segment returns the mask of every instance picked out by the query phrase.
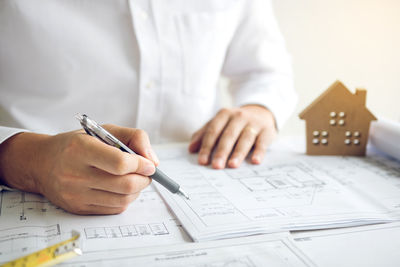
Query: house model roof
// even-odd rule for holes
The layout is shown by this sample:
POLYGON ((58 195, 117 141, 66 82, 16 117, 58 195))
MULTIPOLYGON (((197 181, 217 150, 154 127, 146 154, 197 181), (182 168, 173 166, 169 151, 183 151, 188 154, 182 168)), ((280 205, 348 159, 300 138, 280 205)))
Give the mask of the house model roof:
POLYGON ((325 105, 328 101, 330 105, 335 106, 339 106, 348 105, 355 106, 361 110, 357 110, 362 113, 363 119, 369 121, 376 120, 376 117, 367 109, 365 105, 366 101, 366 89, 356 89, 356 93, 352 94, 340 81, 336 81, 299 114, 299 118, 306 120, 313 117, 314 113, 319 111, 321 106, 325 105))

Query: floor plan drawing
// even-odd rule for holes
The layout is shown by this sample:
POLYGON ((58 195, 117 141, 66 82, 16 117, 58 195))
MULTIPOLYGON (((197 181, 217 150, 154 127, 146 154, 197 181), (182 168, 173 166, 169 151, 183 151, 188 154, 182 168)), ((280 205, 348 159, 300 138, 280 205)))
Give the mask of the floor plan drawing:
POLYGON ((400 162, 390 159, 384 158, 380 156, 370 156, 365 158, 353 157, 320 158, 318 163, 309 161, 310 165, 324 173, 341 184, 353 190, 359 191, 368 192, 369 197, 387 209, 387 212, 393 214, 393 216, 400 217, 400 162))
POLYGON ((124 212, 118 215, 100 216, 82 216, 71 214, 53 205, 42 196, 18 191, 4 191, 0 192, 1 205, 0 222, 0 262, 13 259, 17 255, 26 254, 41 249, 70 237, 73 230, 81 234, 81 246, 86 254, 95 252, 102 253, 111 249, 115 250, 160 245, 168 245, 191 241, 180 224, 169 210, 158 193, 152 186, 150 186, 143 191, 135 202, 124 212))
POLYGON ((170 266, 177 267, 249 267, 264 266, 285 267, 289 266, 304 267, 310 267, 315 266, 301 251, 297 249, 292 240, 289 238, 287 233, 282 233, 278 234, 265 235, 215 241, 211 242, 189 243, 159 247, 153 247, 144 249, 126 250, 115 251, 114 253, 95 253, 72 259, 69 263, 61 264, 61 266, 76 267, 117 266, 141 266, 164 267, 170 266))
POLYGON ((398 252, 400 245, 400 222, 393 222, 384 224, 371 225, 338 229, 294 233, 293 237, 297 246, 319 266, 331 267, 338 266, 348 267, 357 266, 363 266, 372 267, 377 266, 394 267, 398 267, 400 262, 400 256, 398 252), (365 255, 373 255, 373 257, 369 257, 365 255), (325 249, 328 247, 332 249, 325 249))
POLYGON ((349 157, 318 157, 270 153, 262 165, 254 165, 244 162, 240 169, 215 170, 209 167, 199 166, 194 159, 195 155, 181 154, 173 152, 169 154, 179 156, 162 161, 164 172, 176 179, 190 196, 190 201, 167 193, 162 187, 156 186, 179 219, 194 239, 199 241, 228 236, 241 236, 253 231, 257 233, 272 232, 280 230, 297 230, 358 225, 392 221, 396 218, 391 213, 400 203, 398 180, 390 176, 398 167, 398 163, 388 171, 384 171, 388 176, 387 181, 378 176, 377 171, 381 172, 380 166, 364 168, 362 159, 349 157), (363 192, 370 192, 372 187, 383 188, 372 199, 363 192))
POLYGON ((0 230, 0 256, 9 254, 10 253, 23 253, 29 251, 33 249, 37 249, 45 245, 52 240, 58 240, 61 234, 60 227, 57 223, 56 225, 42 226, 36 226, 14 227, 9 228, 0 230))
POLYGON ((36 217, 38 213, 54 212, 59 213, 65 213, 62 209, 56 206, 51 203, 46 199, 40 195, 34 194, 18 191, 13 191, 2 194, 1 192, 0 215, 7 216, 7 214, 12 214, 17 217, 21 221, 25 221, 30 214, 35 214, 36 217))
POLYGON ((227 169, 225 171, 231 178, 236 179, 246 188, 251 192, 260 193, 257 197, 258 201, 262 201, 262 195, 268 194, 268 198, 275 198, 284 197, 288 199, 292 199, 298 201, 304 200, 304 204, 308 202, 311 205, 316 193, 324 189, 325 182, 313 174, 311 169, 300 162, 297 162, 285 165, 281 164, 256 168, 245 167, 239 170, 227 169))
POLYGON ((136 236, 157 235, 168 235, 169 233, 164 223, 151 223, 149 224, 125 225, 120 226, 104 227, 99 227, 85 228, 84 231, 87 239, 102 238, 119 238, 136 236))

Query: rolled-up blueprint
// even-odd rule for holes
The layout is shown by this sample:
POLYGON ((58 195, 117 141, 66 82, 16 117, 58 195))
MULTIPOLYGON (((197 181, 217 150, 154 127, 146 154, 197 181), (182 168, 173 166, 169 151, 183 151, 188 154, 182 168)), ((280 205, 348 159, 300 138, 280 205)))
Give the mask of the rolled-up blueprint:
POLYGON ((398 122, 386 119, 379 118, 378 121, 371 122, 370 135, 370 140, 372 145, 377 149, 382 152, 399 160, 400 160, 400 122, 398 122))

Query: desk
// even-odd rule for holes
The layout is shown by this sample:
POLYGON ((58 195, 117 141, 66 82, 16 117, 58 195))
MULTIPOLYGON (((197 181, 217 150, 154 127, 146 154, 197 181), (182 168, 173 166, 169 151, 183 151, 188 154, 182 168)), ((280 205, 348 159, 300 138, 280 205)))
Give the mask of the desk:
MULTIPOLYGON (((178 263, 182 266, 255 266, 285 266, 290 263, 294 266, 356 266, 400 266, 400 240, 400 223, 395 222, 385 224, 326 230, 264 235, 204 243, 193 243, 178 220, 165 204, 155 188, 151 186, 145 190, 129 209, 120 215, 110 216, 80 216, 69 214, 56 207, 40 196, 21 192, 2 192, 0 210, 0 262, 4 262, 68 238, 71 230, 75 229, 81 233, 83 255, 63 264, 69 266, 130 265, 134 262, 151 266, 169 266, 178 263)), ((277 141, 270 150, 303 152, 302 139, 286 138, 277 141)))

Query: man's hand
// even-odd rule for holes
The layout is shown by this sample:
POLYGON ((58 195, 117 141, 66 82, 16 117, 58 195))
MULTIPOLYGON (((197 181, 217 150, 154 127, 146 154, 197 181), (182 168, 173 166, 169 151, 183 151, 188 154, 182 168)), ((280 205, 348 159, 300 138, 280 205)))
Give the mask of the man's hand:
POLYGON ((141 130, 126 128, 110 125, 105 125, 106 129, 139 154, 140 155, 132 155, 104 143, 80 130, 52 136, 29 133, 17 134, 0 145, 0 176, 5 184, 18 189, 42 194, 55 204, 73 213, 80 214, 115 214, 120 213, 126 209, 130 203, 138 197, 140 191, 146 187, 152 181, 147 177, 154 173, 158 160, 151 147, 147 134, 141 130))
POLYGON ((275 121, 271 112, 267 109, 258 105, 249 105, 238 108, 230 109, 223 109, 218 112, 216 116, 200 129, 193 134, 189 149, 191 153, 199 152, 198 161, 200 165, 207 165, 211 162, 213 168, 220 169, 225 168, 226 165, 231 168, 237 168, 247 156, 252 148, 255 147, 250 160, 252 164, 259 164, 263 159, 265 153, 268 146, 276 135, 275 121))

